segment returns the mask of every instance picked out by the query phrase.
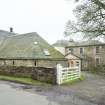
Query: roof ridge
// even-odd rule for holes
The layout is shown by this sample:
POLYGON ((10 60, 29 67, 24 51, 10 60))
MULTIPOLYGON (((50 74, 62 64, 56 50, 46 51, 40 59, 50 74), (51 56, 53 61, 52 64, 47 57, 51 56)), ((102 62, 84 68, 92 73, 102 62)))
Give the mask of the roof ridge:
POLYGON ((2 30, 0 28, 0 31, 8 32, 10 31, 2 30))
POLYGON ((6 36, 9 37, 14 37, 21 36, 30 35, 31 34, 32 36, 32 33, 35 33, 36 36, 38 34, 35 32, 29 32, 31 33, 20 34, 16 34, 12 36, 6 36))
POLYGON ((0 30, 0 31, 9 33, 13 33, 15 34, 17 33, 7 31, 5 30, 0 30))
POLYGON ((15 36, 13 35, 18 35, 18 33, 11 32, 3 30, 0 30, 0 35, 2 35, 7 38, 10 37, 15 36))

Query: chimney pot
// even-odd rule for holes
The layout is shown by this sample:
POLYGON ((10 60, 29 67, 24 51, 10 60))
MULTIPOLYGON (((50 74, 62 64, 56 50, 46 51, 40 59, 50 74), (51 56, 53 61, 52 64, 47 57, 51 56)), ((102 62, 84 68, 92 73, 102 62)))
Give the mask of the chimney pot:
POLYGON ((13 32, 13 28, 11 26, 10 28, 10 32, 13 32))

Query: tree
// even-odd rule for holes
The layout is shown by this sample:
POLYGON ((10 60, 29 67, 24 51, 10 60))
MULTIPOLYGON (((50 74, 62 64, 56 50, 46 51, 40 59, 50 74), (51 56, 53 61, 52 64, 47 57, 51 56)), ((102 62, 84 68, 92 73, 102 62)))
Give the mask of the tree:
MULTIPOLYGON (((105 9, 105 5, 103 1, 101 0, 88 0, 86 1, 90 1, 94 3, 100 7, 104 9, 105 9)), ((77 2, 81 0, 75 0, 77 2)))
POLYGON ((83 33, 85 37, 91 38, 98 37, 104 37, 105 39, 105 2, 102 0, 85 0, 81 5, 77 6, 77 7, 74 11, 75 15, 77 19, 77 20, 78 21, 74 22, 69 21, 67 24, 65 33, 67 34, 65 35, 72 35, 74 33, 81 32, 83 33))
POLYGON ((98 6, 104 9, 105 11, 105 3, 104 5, 105 2, 102 0, 90 0, 98 6))

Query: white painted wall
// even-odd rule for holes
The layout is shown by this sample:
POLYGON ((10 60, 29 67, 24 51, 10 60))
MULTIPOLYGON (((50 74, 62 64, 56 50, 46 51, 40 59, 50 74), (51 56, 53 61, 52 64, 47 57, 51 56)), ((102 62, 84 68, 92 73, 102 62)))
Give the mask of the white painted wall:
POLYGON ((53 47, 60 52, 64 55, 65 55, 65 48, 63 47, 53 47))
POLYGON ((71 54, 69 54, 64 57, 67 59, 74 59, 72 60, 76 59, 74 60, 79 60, 79 58, 71 54))

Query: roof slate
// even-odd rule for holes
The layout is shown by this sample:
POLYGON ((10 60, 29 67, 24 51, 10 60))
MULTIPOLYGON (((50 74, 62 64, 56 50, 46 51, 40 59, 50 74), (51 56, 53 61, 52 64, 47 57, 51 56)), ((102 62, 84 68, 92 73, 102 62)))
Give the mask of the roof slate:
POLYGON ((63 47, 68 46, 69 43, 68 40, 59 40, 53 44, 53 46, 58 47, 63 47))
POLYGON ((87 40, 89 41, 84 41, 75 43, 73 46, 73 44, 69 44, 68 46, 65 47, 77 47, 88 46, 92 46, 101 45, 105 45, 105 43, 102 42, 97 40, 87 40))
POLYGON ((15 35, 11 37, 9 37, 3 42, 2 47, 0 50, 0 58, 12 58, 16 59, 14 58, 34 59, 64 59, 64 57, 61 53, 56 50, 50 45, 42 38, 36 33, 34 32, 30 33, 18 35, 15 35), (50 54, 49 56, 46 56, 43 50, 45 49, 49 49, 48 50, 50 54), (37 42, 36 44, 34 43, 37 42))
POLYGON ((15 33, 2 30, 0 30, 0 47, 1 47, 4 40, 9 36, 12 36, 17 34, 15 33))
POLYGON ((17 33, 5 31, 4 30, 0 30, 0 36, 7 36, 16 35, 17 33))

